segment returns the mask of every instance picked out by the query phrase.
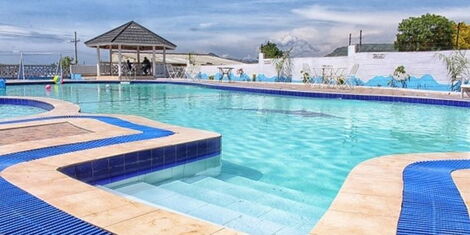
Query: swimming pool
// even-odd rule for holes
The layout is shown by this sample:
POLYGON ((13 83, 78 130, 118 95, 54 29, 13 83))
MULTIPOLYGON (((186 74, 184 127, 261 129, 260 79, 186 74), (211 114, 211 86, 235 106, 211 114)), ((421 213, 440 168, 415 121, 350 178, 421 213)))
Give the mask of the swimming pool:
POLYGON ((452 107, 414 104, 332 99, 318 99, 267 95, 218 90, 192 86, 160 84, 107 85, 103 84, 66 84, 55 88, 50 92, 45 91, 42 85, 12 86, 7 87, 7 95, 34 96, 47 96, 73 102, 80 105, 83 113, 116 113, 137 115, 172 124, 209 130, 221 133, 223 137, 222 167, 219 174, 161 183, 143 182, 114 189, 128 195, 139 194, 145 200, 155 192, 159 192, 161 205, 175 210, 243 231, 254 233, 307 233, 329 206, 349 171, 360 162, 377 156, 400 153, 468 151, 470 139, 468 109, 452 107))
POLYGON ((38 114, 46 111, 46 110, 39 108, 31 106, 17 105, 4 104, 0 104, 0 119, 9 118, 38 114))

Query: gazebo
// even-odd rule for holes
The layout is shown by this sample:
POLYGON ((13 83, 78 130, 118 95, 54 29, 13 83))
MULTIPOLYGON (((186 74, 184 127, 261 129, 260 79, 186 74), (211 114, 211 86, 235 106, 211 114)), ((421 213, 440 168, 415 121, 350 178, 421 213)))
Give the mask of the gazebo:
POLYGON ((152 73, 153 77, 156 77, 156 65, 155 54, 156 50, 161 50, 163 54, 163 66, 165 75, 166 73, 166 50, 174 50, 176 45, 163 38, 137 23, 133 21, 127 23, 98 36, 85 42, 85 45, 97 49, 97 76, 105 75, 112 76, 117 75, 120 79, 124 72, 129 73, 127 66, 123 66, 122 55, 123 52, 132 52, 137 53, 137 60, 135 66, 135 74, 142 75, 140 52, 146 51, 147 52, 152 51, 152 56, 151 60, 152 64, 152 73), (102 62, 100 54, 100 49, 109 50, 109 63, 102 62), (117 64, 113 64, 112 54, 118 52, 118 59, 117 64))

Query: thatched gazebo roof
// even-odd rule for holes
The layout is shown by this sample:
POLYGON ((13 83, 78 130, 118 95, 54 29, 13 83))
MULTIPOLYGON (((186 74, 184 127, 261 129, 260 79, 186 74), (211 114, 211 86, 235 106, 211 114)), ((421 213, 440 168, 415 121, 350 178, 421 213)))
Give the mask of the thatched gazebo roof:
POLYGON ((172 50, 176 48, 176 45, 156 34, 139 24, 133 21, 129 22, 111 30, 85 42, 86 46, 95 48, 118 49, 120 44, 122 50, 135 50, 146 51, 155 49, 156 50, 162 50, 167 49, 172 50))

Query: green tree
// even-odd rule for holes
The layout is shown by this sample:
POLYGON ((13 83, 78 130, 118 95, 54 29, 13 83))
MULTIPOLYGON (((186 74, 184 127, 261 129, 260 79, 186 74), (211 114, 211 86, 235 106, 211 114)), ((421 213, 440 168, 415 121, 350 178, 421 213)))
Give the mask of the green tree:
POLYGON ((264 54, 265 58, 279 58, 283 56, 283 51, 278 48, 276 44, 269 41, 265 42, 267 43, 261 45, 260 47, 260 51, 264 54))
POLYGON ((412 17, 405 19, 399 24, 397 36, 394 47, 400 51, 418 51, 441 50, 448 50, 453 48, 452 38, 455 30, 453 26, 455 23, 442 16, 431 14, 426 14, 419 17, 412 17))
POLYGON ((463 22, 462 22, 458 24, 454 24, 453 27, 454 27, 453 42, 454 49, 470 49, 470 24, 466 24, 463 22), (458 46, 457 43, 457 29, 459 24, 460 24, 458 43, 458 46))
POLYGON ((74 60, 74 59, 68 56, 64 56, 66 57, 62 57, 60 61, 61 65, 64 70, 68 70, 70 66, 74 60))

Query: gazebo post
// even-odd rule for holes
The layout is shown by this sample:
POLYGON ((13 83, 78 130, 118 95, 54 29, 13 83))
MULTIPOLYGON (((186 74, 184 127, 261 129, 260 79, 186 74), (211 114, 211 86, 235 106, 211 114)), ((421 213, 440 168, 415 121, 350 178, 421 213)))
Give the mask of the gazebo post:
POLYGON ((110 63, 109 61, 110 65, 110 76, 112 76, 112 45, 109 45, 109 57, 110 63))
POLYGON ((121 44, 119 44, 118 47, 118 78, 121 79, 122 71, 122 57, 121 48, 121 44))
POLYGON ((155 51, 155 46, 152 46, 152 67, 153 77, 156 78, 156 66, 155 51))
POLYGON ((100 69, 101 61, 100 51, 100 47, 99 46, 95 49, 97 49, 97 77, 100 77, 101 73, 100 69))
POLYGON ((141 68, 140 61, 140 48, 141 47, 137 46, 137 62, 136 71, 139 72, 139 76, 140 74, 141 76, 140 71, 139 69, 141 68))
POLYGON ((169 76, 167 76, 166 63, 166 48, 167 47, 163 46, 163 53, 162 58, 163 56, 162 60, 164 69, 164 76, 167 77, 169 76))

